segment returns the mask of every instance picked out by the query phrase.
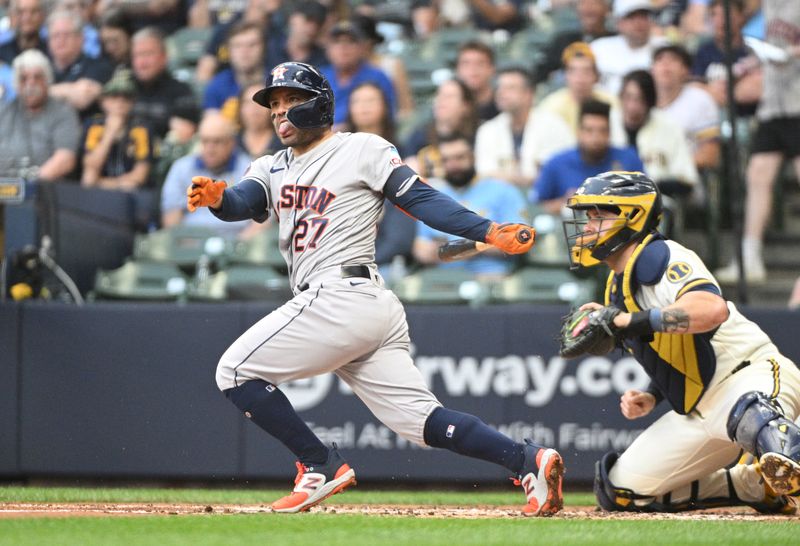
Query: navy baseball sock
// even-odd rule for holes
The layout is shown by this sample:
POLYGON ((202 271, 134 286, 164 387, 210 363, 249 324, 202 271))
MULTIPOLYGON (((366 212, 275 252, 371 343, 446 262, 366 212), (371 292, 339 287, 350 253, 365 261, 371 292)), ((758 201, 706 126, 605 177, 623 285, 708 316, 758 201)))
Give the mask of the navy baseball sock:
POLYGON ((441 407, 439 407, 430 414, 424 426, 424 441, 428 446, 442 448, 464 455, 495 463, 507 468, 515 474, 519 474, 523 465, 524 457, 524 446, 491 428, 475 416, 441 407))
POLYGON ((226 397, 250 419, 261 428, 280 441, 303 463, 323 464, 327 461, 329 450, 316 436, 297 414, 287 397, 276 386, 261 380, 251 380, 237 387, 225 390, 226 397))

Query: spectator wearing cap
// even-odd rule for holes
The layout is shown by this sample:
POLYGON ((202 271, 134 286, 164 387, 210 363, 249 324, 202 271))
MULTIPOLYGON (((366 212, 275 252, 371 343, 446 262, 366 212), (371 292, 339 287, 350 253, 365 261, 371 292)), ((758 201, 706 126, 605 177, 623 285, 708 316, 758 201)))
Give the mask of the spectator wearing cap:
POLYGON ((345 20, 337 23, 331 28, 327 52, 330 65, 321 68, 321 72, 329 81, 335 97, 334 126, 340 126, 346 121, 350 94, 355 87, 364 81, 370 81, 379 85, 387 96, 391 106, 392 115, 396 115, 397 107, 397 101, 394 87, 388 75, 379 68, 371 64, 368 60, 370 51, 369 40, 363 28, 350 20, 345 20))
POLYGON ((220 111, 234 122, 238 114, 239 94, 242 88, 252 83, 262 83, 265 79, 265 49, 262 30, 256 23, 244 21, 233 26, 228 36, 228 44, 230 67, 216 74, 205 88, 202 107, 204 111, 215 110, 220 111))
POLYGON ((483 122, 493 118, 500 113, 494 99, 494 92, 493 81, 496 74, 495 54, 491 46, 480 40, 470 40, 459 45, 455 66, 455 76, 465 83, 474 96, 478 107, 478 121, 483 122))
POLYGON ((619 35, 596 39, 590 43, 600 75, 600 84, 605 90, 613 95, 618 95, 623 76, 634 69, 650 69, 654 50, 660 45, 666 42, 664 38, 655 36, 653 30, 651 0, 614 0, 613 13, 619 35))
POLYGON ((103 59, 91 59, 82 50, 83 38, 81 17, 71 11, 61 10, 51 13, 47 20, 49 38, 48 47, 54 70, 54 83, 50 88, 50 95, 65 101, 75 108, 84 120, 96 112, 95 103, 102 90, 102 86, 110 79, 113 72, 113 66, 103 59))
POLYGON ((610 108, 608 104, 590 99, 581 106, 577 147, 567 150, 555 155, 545 163, 529 195, 531 202, 541 204, 550 214, 559 214, 567 200, 586 178, 608 171, 620 170, 625 171, 643 171, 644 167, 635 150, 628 148, 617 148, 610 145, 610 108))
POLYGON ((552 73, 562 68, 564 50, 571 44, 577 42, 589 43, 599 38, 615 35, 606 27, 606 20, 609 12, 610 0, 578 0, 576 7, 580 28, 564 30, 555 35, 546 48, 545 53, 539 65, 535 67, 534 74, 538 81, 545 81, 549 79, 552 73))
POLYGON ((480 125, 477 131, 475 144, 476 168, 481 177, 500 179, 522 188, 528 188, 537 175, 542 164, 555 153, 574 145, 575 139, 567 125, 553 113, 534 109, 535 89, 531 75, 525 69, 512 67, 501 70, 497 78, 496 102, 500 110, 498 115, 480 125))
POLYGON ((592 99, 608 103, 614 111, 619 107, 616 97, 597 87, 599 76, 594 56, 588 43, 576 42, 564 49, 563 60, 566 87, 555 91, 544 98, 539 105, 538 110, 549 112, 559 117, 566 125, 575 137, 577 136, 580 107, 583 102, 592 99))
POLYGON ((619 147, 631 147, 637 150, 649 177, 656 182, 663 193, 672 196, 686 195, 695 190, 700 181, 693 157, 681 126, 656 109, 656 90, 652 75, 646 70, 635 70, 624 77, 620 97, 621 109, 611 111, 611 124, 612 144, 619 147))
POLYGON ((654 52, 652 72, 656 88, 656 103, 658 110, 682 127, 693 155, 695 164, 699 170, 718 167, 720 153, 720 116, 719 109, 709 93, 697 86, 689 84, 691 65, 691 57, 684 47, 679 45, 664 45, 654 52))
POLYGON ((12 31, 12 35, 8 41, 0 45, 0 61, 11 65, 17 56, 28 49, 36 49, 47 54, 47 45, 45 40, 41 37, 40 32, 45 20, 46 14, 41 0, 11 0, 8 11, 10 27, 12 31))
POLYGON ((190 86, 177 80, 167 71, 167 55, 163 35, 156 27, 149 27, 135 33, 132 40, 132 68, 137 92, 134 108, 134 114, 149 124, 157 141, 164 138, 169 128, 170 113, 180 108, 187 108, 196 105, 195 94, 190 86))
POLYGON ((199 209, 192 214, 187 214, 186 205, 186 189, 193 176, 202 176, 235 182, 241 179, 250 165, 250 157, 238 149, 236 141, 236 128, 233 122, 218 112, 209 112, 203 116, 198 130, 200 147, 199 153, 186 155, 173 163, 162 188, 161 199, 162 227, 169 227, 180 224, 198 226, 213 226, 228 236, 235 237, 248 227, 256 223, 252 221, 230 222, 221 222, 207 208, 199 209))
POLYGON ((117 70, 111 80, 103 86, 100 102, 103 114, 95 116, 87 122, 83 142, 83 170, 81 180, 82 186, 125 191, 133 191, 147 184, 153 160, 153 138, 147 125, 133 119, 132 114, 136 91, 130 69, 121 68, 117 70))
POLYGON ((48 88, 52 81, 52 69, 49 61, 43 53, 35 49, 29 49, 20 54, 13 62, 14 80, 17 96, 12 102, 0 105, 0 173, 5 176, 23 176, 50 181, 59 180, 70 175, 76 165, 76 153, 79 147, 80 126, 77 114, 70 105, 49 95, 48 88))

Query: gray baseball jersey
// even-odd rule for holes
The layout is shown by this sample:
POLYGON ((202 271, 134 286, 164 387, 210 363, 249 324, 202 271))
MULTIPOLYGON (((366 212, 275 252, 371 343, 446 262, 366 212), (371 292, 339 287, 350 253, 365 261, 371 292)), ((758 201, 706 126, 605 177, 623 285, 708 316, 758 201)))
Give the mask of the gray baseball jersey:
POLYGON ((409 354, 409 335, 403 307, 395 295, 385 287, 374 263, 376 227, 383 205, 383 187, 393 170, 402 163, 395 147, 376 135, 360 133, 336 133, 297 158, 290 149, 256 160, 243 178, 255 180, 263 186, 271 214, 279 221, 280 247, 289 267, 295 297, 248 329, 222 356, 217 369, 217 384, 222 391, 256 378, 276 385, 333 371, 344 380, 382 422, 409 441, 424 445, 423 431, 426 418, 440 404, 427 387, 409 354), (370 278, 342 278, 342 265, 368 265, 370 278))
POLYGON ((401 162, 397 149, 382 137, 365 133, 334 133, 331 137, 307 153, 297 157, 288 149, 271 156, 265 156, 254 161, 245 177, 255 180, 264 186, 271 211, 279 220, 280 249, 288 265, 292 286, 296 287, 308 281, 313 274, 327 268, 350 264, 369 264, 374 262, 376 228, 383 206, 383 185, 391 173, 401 162))

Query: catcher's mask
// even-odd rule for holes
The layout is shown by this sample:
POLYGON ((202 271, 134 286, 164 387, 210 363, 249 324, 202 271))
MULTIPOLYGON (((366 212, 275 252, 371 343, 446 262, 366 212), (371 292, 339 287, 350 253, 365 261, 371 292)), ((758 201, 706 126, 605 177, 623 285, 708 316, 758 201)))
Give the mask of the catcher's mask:
POLYGON ((328 80, 314 66, 299 62, 284 62, 274 67, 266 79, 265 86, 252 97, 255 102, 269 109, 270 96, 273 90, 280 88, 296 88, 307 92, 312 95, 308 100, 289 109, 286 115, 287 119, 296 127, 302 129, 325 127, 332 125, 334 117, 334 95, 328 80))
POLYGON ((661 195, 654 182, 641 172, 610 171, 586 179, 573 195, 568 198, 566 206, 572 210, 574 219, 562 221, 569 251, 570 268, 592 267, 630 243, 640 241, 649 233, 657 229, 662 214, 661 195), (589 220, 587 214, 589 210, 614 212, 615 216, 606 216, 601 219, 596 233, 587 234, 583 231, 589 220))

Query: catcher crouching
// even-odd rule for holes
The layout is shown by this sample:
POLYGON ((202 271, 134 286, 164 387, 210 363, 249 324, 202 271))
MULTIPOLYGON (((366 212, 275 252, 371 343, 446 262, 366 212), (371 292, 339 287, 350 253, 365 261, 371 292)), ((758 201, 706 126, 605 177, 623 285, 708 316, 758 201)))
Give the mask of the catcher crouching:
POLYGON ((599 506, 607 511, 678 511, 721 506, 748 505, 763 513, 794 514, 800 490, 800 429, 795 422, 800 412, 800 370, 782 354, 764 332, 723 298, 719 285, 696 253, 666 238, 657 230, 662 212, 660 190, 645 174, 634 172, 608 172, 587 179, 566 204, 574 218, 564 222, 572 269, 606 264, 610 269, 603 305, 592 301, 564 318, 561 336, 561 355, 568 359, 584 354, 605 354, 619 346, 636 358, 652 380, 646 391, 630 390, 621 395, 620 408, 626 419, 646 416, 663 400, 671 409, 651 425, 622 453, 608 453, 597 463, 594 488, 599 506))

